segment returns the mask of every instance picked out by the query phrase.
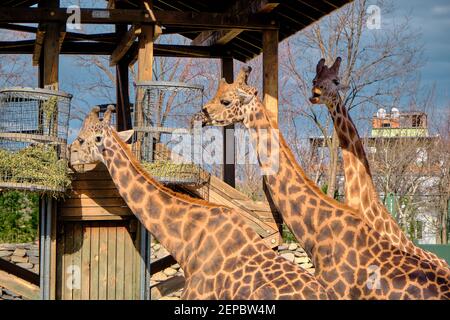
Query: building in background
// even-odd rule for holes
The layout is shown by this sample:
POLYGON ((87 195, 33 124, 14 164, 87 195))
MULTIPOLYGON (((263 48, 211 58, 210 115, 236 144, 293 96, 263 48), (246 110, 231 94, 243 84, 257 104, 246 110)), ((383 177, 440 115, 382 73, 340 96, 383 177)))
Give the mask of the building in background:
MULTIPOLYGON (((370 119, 369 135, 362 138, 371 169, 374 182, 380 197, 388 209, 397 220, 410 238, 420 243, 431 244, 439 242, 439 228, 442 209, 438 206, 439 200, 439 193, 437 186, 439 182, 439 164, 436 160, 436 147, 440 137, 430 134, 428 126, 428 116, 425 112, 415 111, 402 112, 397 108, 392 108, 389 112, 384 109, 379 109, 370 119)), ((328 150, 323 137, 309 137, 311 155, 312 171, 309 175, 314 175, 317 171, 321 175, 326 175, 328 166, 328 150)), ((345 181, 341 156, 339 158, 337 184, 340 200, 344 199, 344 185, 345 181)))

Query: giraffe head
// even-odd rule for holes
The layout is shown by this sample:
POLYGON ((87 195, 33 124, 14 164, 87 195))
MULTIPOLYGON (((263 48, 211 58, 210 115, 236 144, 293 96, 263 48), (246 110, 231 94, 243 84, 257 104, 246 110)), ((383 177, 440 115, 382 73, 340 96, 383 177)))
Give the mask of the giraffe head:
MULTIPOLYGON (((104 148, 104 138, 111 130, 115 130, 110 126, 112 112, 114 111, 114 107, 110 104, 105 112, 102 121, 99 117, 100 107, 97 106, 92 109, 85 119, 77 137, 69 147, 69 154, 70 164, 73 165, 87 164, 104 162, 102 151, 104 148)), ((123 141, 127 141, 134 134, 133 130, 130 130, 117 133, 123 141)))
POLYGON ((312 95, 310 98, 310 102, 314 104, 329 104, 332 102, 333 98, 337 96, 338 92, 341 88, 339 76, 339 69, 341 61, 341 57, 337 57, 334 63, 330 68, 325 65, 325 59, 322 58, 318 63, 316 69, 316 75, 313 81, 312 95))
POLYGON ((243 66, 240 71, 239 74, 234 82, 230 84, 226 82, 223 78, 219 81, 218 89, 214 97, 203 106, 202 111, 194 116, 193 121, 202 121, 202 125, 225 126, 234 123, 241 122, 245 122, 249 112, 246 107, 249 102, 257 95, 257 89, 248 85, 247 83, 248 77, 252 69, 248 66, 243 66))

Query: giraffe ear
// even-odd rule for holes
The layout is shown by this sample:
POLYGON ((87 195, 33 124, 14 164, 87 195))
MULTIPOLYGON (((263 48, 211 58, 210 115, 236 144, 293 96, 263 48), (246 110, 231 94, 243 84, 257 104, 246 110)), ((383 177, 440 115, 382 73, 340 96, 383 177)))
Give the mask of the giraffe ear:
POLYGON ((246 92, 245 91, 238 88, 237 91, 240 101, 243 104, 248 104, 255 96, 255 94, 251 94, 246 92))
POLYGON ((126 131, 122 131, 118 132, 118 134, 122 141, 126 142, 133 136, 134 132, 134 130, 128 130, 126 131))

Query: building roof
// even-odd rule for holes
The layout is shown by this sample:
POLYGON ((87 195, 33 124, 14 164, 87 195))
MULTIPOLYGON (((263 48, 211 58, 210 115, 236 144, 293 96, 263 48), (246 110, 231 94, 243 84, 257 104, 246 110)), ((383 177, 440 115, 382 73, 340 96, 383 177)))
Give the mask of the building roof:
MULTIPOLYGON (((235 0, 213 1, 191 0, 153 0, 153 9, 158 18, 158 13, 165 12, 220 13, 231 17, 239 15, 259 18, 279 27, 279 42, 310 25, 326 15, 346 4, 352 0, 279 0, 275 2, 259 0, 235 0)), ((217 40, 219 34, 220 52, 226 52, 229 56, 242 61, 246 61, 262 53, 262 33, 257 30, 248 30, 230 29, 218 31, 216 27, 205 27, 183 25, 178 27, 172 26, 162 31, 169 33, 178 33, 193 40, 193 45, 199 46, 215 44, 213 40, 217 40), (212 32, 216 33, 215 38, 211 37, 202 43, 202 36, 211 36, 212 32)), ((1 6, 5 8, 24 8, 37 5, 41 1, 35 0, 3 0, 1 6)), ((75 53, 82 50, 79 46, 73 52, 69 52, 71 38, 65 38, 61 53, 75 53)), ((116 3, 124 3, 131 9, 138 9, 139 0, 121 0, 116 3)), ((21 53, 17 48, 16 52, 10 48, 1 50, 5 46, 0 46, 0 53, 21 53)), ((105 42, 98 54, 106 53, 110 48, 105 42)), ((5 21, 0 12, 0 28, 5 28, 5 21)), ((93 47, 86 47, 86 55, 90 51, 96 53, 93 47)), ((110 45, 112 51, 115 47, 110 45)), ((23 46, 29 45, 23 42, 23 46)))

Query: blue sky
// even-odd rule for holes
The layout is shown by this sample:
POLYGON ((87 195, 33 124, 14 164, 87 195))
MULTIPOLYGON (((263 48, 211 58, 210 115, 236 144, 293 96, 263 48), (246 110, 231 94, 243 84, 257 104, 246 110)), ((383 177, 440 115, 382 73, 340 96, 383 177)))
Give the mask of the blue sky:
POLYGON ((420 32, 419 36, 424 44, 424 51, 425 65, 420 69, 423 84, 427 86, 431 86, 435 83, 437 88, 436 97, 438 103, 440 107, 450 107, 450 1, 446 0, 397 0, 396 4, 399 14, 411 14, 411 22, 420 32))
MULTIPOLYGON (((405 15, 411 18, 410 25, 417 30, 417 39, 423 43, 424 47, 424 60, 423 65, 419 70, 421 75, 422 85, 424 89, 429 88, 436 84, 436 102, 441 109, 450 106, 450 1, 446 0, 431 0, 427 1, 419 0, 396 0, 394 15, 383 16, 383 7, 381 7, 382 21, 382 29, 384 17, 387 25, 389 19, 402 19, 405 15)), ((86 69, 80 68, 74 64, 71 57, 62 57, 61 80, 61 89, 73 92, 73 88, 72 83, 80 81, 90 81, 92 77, 92 73, 88 73, 86 69)), ((82 99, 87 100, 90 106, 101 103, 109 103, 91 92, 74 92, 75 95, 82 99)), ((77 129, 80 125, 79 121, 72 121, 72 136, 76 133, 77 129)))
MULTIPOLYGON (((390 19, 399 19, 406 15, 411 17, 411 25, 418 30, 417 39, 424 44, 424 63, 420 70, 422 84, 426 89, 436 84, 436 100, 440 108, 450 107, 450 0, 394 0, 396 8, 395 15, 385 17, 386 21, 390 19)), ((74 94, 74 103, 79 105, 92 106, 96 104, 112 102, 102 98, 93 90, 82 92, 76 89, 72 84, 82 82, 86 83, 91 82, 95 79, 94 73, 88 72, 88 68, 81 68, 75 63, 73 58, 69 56, 62 56, 61 60, 60 79, 61 89, 74 94), (86 103, 81 103, 82 99, 86 103)), ((81 123, 75 120, 70 123, 72 128, 71 137, 73 138, 81 123)), ((30 80, 30 85, 34 84, 36 77, 30 80)), ((382 12, 382 24, 383 22, 383 8, 381 8, 382 12)), ((82 5, 88 5, 88 3, 82 3, 82 5)), ((26 61, 30 62, 29 56, 26 61)))

